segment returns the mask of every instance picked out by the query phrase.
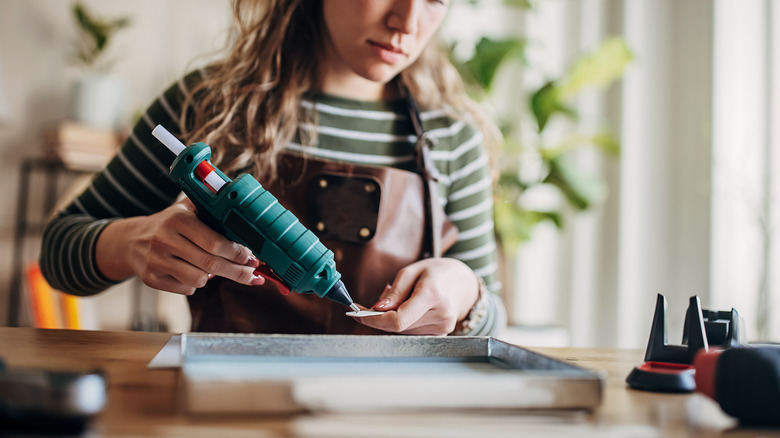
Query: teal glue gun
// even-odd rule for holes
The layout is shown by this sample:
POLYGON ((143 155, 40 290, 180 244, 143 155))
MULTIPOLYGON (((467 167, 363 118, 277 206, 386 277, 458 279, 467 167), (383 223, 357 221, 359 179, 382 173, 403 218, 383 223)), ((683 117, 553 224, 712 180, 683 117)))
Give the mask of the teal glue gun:
POLYGON ((210 163, 211 151, 209 146, 201 142, 185 146, 161 125, 157 125, 151 133, 177 155, 171 167, 171 176, 196 207, 199 219, 228 238, 249 248, 258 259, 264 263, 256 272, 275 283, 280 292, 312 293, 350 307, 356 312, 360 310, 354 303, 341 280, 341 275, 336 269, 333 252, 326 248, 314 234, 300 223, 296 217, 279 203, 277 199, 249 174, 243 174, 232 180, 210 163))

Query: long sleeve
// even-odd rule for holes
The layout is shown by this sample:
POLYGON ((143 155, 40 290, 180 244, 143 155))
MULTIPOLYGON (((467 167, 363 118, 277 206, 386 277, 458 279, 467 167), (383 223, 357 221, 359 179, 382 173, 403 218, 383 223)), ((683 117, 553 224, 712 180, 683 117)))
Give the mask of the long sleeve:
POLYGON ((139 120, 123 145, 104 170, 96 174, 89 186, 62 211, 61 211, 44 227, 40 263, 44 276, 54 288, 76 295, 91 295, 100 292, 116 283, 108 279, 98 270, 95 255, 95 250, 98 237, 106 226, 116 219, 152 214, 165 208, 174 202, 180 191, 169 176, 168 170, 175 156, 151 135, 151 131, 158 123, 175 133, 180 132, 178 121, 183 95, 187 92, 186 79, 182 79, 167 90, 149 107, 139 120))
MULTIPOLYGON (((440 184, 445 190, 447 198, 443 200, 448 218, 458 227, 459 233, 457 242, 447 252, 444 256, 455 258, 464 262, 483 280, 488 290, 485 317, 466 335, 475 336, 495 335, 506 326, 506 313, 499 294, 501 285, 497 278, 497 249, 494 233, 492 184, 487 155, 483 148, 482 135, 467 123, 457 122, 447 128, 451 135, 442 137, 442 142, 447 140, 453 143, 444 147, 434 149, 433 156, 439 168, 444 172, 440 184)), ((435 128, 429 132, 434 137, 438 136, 435 128)))

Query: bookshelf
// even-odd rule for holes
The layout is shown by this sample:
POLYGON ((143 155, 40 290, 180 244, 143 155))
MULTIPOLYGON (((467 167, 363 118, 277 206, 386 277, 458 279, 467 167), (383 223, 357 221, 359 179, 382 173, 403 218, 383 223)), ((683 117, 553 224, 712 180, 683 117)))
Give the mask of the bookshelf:
POLYGON ((74 312, 78 311, 83 328, 104 328, 105 319, 112 324, 108 329, 124 329, 154 331, 166 331, 169 325, 163 320, 173 318, 175 327, 187 327, 189 322, 175 316, 186 309, 186 299, 173 300, 146 286, 137 277, 116 287, 116 291, 86 298, 76 298, 51 289, 36 269, 40 249, 41 235, 50 214, 62 207, 86 187, 94 173, 102 169, 115 154, 125 135, 111 130, 91 128, 71 121, 62 121, 43 130, 43 154, 23 159, 20 170, 15 218, 15 233, 12 245, 12 269, 7 311, 7 325, 59 328, 68 328, 74 312), (167 318, 161 318, 161 308, 168 313, 167 318))
POLYGON ((25 275, 28 262, 38 257, 29 249, 31 237, 38 244, 48 215, 54 208, 66 187, 76 181, 78 177, 88 176, 91 171, 68 168, 57 157, 28 157, 22 161, 19 180, 15 221, 15 233, 13 241, 12 264, 12 272, 7 319, 8 326, 20 326, 24 322, 22 317, 25 311, 22 307, 25 275))

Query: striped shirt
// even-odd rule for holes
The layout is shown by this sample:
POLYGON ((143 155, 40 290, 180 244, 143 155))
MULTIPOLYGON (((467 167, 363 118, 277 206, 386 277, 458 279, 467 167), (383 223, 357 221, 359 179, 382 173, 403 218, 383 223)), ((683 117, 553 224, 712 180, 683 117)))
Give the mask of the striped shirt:
MULTIPOLYGON (((178 122, 184 96, 188 94, 189 79, 182 79, 164 92, 144 113, 121 148, 105 169, 97 174, 88 188, 50 222, 44 230, 40 263, 45 277, 57 289, 76 295, 93 295, 115 284, 99 272, 94 255, 97 238, 106 225, 116 219, 155 213, 171 205, 181 193, 168 174, 174 155, 151 135, 152 129, 159 123, 173 132, 181 132, 178 122)), ((491 182, 487 157, 483 150, 481 133, 463 120, 455 120, 439 110, 422 110, 423 128, 434 141, 432 156, 439 174, 439 199, 448 217, 459 229, 458 240, 445 256, 461 260, 483 279, 490 292, 487 296, 487 315, 468 335, 493 335, 505 325, 505 312, 498 294, 501 285, 497 280, 496 248, 493 226, 491 182)), ((303 109, 316 112, 317 126, 302 124, 302 128, 317 131, 317 144, 304 147, 308 156, 330 160, 366 165, 388 166, 409 170, 417 169, 412 151, 416 138, 404 101, 359 101, 321 94, 313 94, 302 102, 303 109)), ((287 145, 287 151, 302 152, 304 148, 296 138, 287 145)))

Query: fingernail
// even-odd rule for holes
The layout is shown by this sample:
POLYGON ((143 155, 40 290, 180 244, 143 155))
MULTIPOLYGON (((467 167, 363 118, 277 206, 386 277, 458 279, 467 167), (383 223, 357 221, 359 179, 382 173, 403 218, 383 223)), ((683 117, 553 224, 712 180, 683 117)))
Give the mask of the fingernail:
POLYGON ((208 274, 207 277, 208 275, 208 279, 212 279, 214 276, 214 274, 208 274))
POLYGON ((252 268, 256 268, 261 265, 260 264, 259 260, 252 254, 251 254, 247 262, 247 266, 254 267, 252 268))
POLYGON ((255 277, 254 275, 251 281, 251 285, 256 285, 254 286, 262 285, 265 283, 265 279, 263 276, 257 275, 255 277))
POLYGON ((373 306, 372 305, 372 309, 380 309, 384 308, 390 304, 390 300, 388 299, 382 299, 373 306))

